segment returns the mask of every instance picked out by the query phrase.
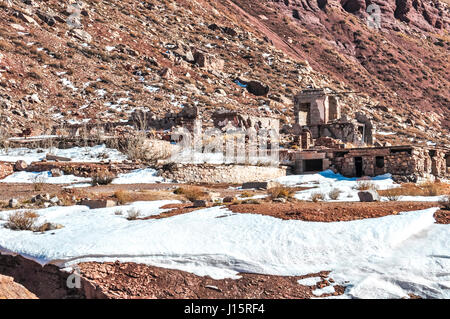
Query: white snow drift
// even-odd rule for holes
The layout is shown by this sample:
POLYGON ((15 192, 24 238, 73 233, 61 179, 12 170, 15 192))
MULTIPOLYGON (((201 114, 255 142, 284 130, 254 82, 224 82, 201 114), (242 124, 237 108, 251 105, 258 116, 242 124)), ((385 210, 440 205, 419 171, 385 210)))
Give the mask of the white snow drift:
MULTIPOLYGON (((0 220, 0 246, 10 250, 47 260, 61 259, 70 260, 66 265, 83 261, 131 261, 184 270, 200 275, 208 275, 214 278, 236 277, 239 272, 250 272, 281 275, 304 275, 328 270, 337 284, 346 285, 346 297, 406 297, 409 292, 425 297, 450 298, 450 226, 434 224, 433 214, 438 209, 430 209, 379 218, 345 222, 322 223, 293 220, 282 220, 267 216, 248 214, 236 214, 220 206, 162 219, 127 221, 124 215, 115 215, 116 208, 90 210, 82 206, 69 207, 54 207, 38 211, 42 218, 66 226, 62 229, 42 234, 12 231, 3 227, 0 220)), ((162 213, 160 207, 169 201, 136 203, 144 216, 162 213)), ((0 215, 4 219, 8 213, 3 211, 0 215)), ((325 291, 317 291, 319 297, 325 291)))
POLYGON ((116 162, 120 162, 126 160, 127 156, 115 149, 107 148, 104 144, 91 147, 77 147, 66 149, 59 149, 55 148, 43 149, 16 148, 0 149, 0 161, 15 162, 19 160, 23 160, 29 164, 35 161, 40 161, 45 158, 47 153, 59 156, 71 158, 73 162, 98 162, 108 160, 116 162))

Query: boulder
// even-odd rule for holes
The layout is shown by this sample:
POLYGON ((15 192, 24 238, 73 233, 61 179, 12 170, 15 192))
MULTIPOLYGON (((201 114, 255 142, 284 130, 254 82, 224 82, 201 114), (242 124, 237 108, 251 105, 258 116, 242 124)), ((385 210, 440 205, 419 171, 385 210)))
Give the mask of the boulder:
POLYGON ((204 200, 196 200, 193 202, 193 206, 197 208, 198 207, 207 207, 207 202, 204 200))
POLYGON ((37 11, 36 13, 39 18, 44 22, 50 26, 54 26, 56 24, 56 20, 51 16, 50 15, 40 11, 37 11))
POLYGON ((17 171, 23 171, 27 169, 28 165, 25 161, 21 160, 18 160, 15 164, 14 166, 14 170, 17 171))
POLYGON ((16 14, 18 18, 27 23, 37 25, 39 24, 31 17, 21 12, 19 12, 16 14))
POLYGON ((223 203, 232 203, 235 199, 235 197, 229 196, 223 198, 223 203))
POLYGON ((63 176, 63 171, 62 173, 61 169, 57 168, 53 168, 52 170, 51 168, 51 173, 52 177, 59 177, 63 176))
POLYGON ((92 36, 87 32, 83 30, 79 29, 73 29, 72 31, 71 29, 71 34, 76 38, 87 43, 90 43, 92 40, 92 36))
POLYGON ((202 68, 213 71, 222 71, 224 67, 224 60, 216 57, 214 55, 208 54, 202 51, 196 50, 193 55, 195 65, 196 64, 202 68))
POLYGON ((17 199, 13 198, 9 200, 9 208, 15 208, 17 207, 19 203, 17 199))
POLYGON ((82 200, 79 204, 83 206, 87 206, 91 209, 95 209, 102 208, 112 207, 116 206, 116 202, 112 200, 82 200))
POLYGON ((52 161, 64 162, 71 161, 71 158, 63 157, 55 155, 49 153, 47 154, 46 155, 46 159, 52 161))
POLYGON ((11 277, 0 275, 0 299, 38 299, 37 296, 28 290, 23 286, 16 282, 15 282, 13 277, 11 277))
POLYGON ((61 224, 53 223, 43 223, 37 230, 37 231, 42 232, 50 231, 55 230, 61 229, 65 227, 61 224))
POLYGON ((247 90, 248 92, 253 94, 256 96, 264 96, 268 94, 270 90, 269 86, 265 86, 265 85, 257 81, 249 81, 247 84, 247 90))
POLYGON ((380 197, 378 193, 374 190, 368 190, 366 191, 362 191, 358 192, 358 196, 360 200, 360 202, 369 202, 380 201, 380 197))
POLYGON ((243 183, 242 188, 243 189, 269 189, 278 186, 278 183, 272 182, 246 182, 248 183, 243 183))

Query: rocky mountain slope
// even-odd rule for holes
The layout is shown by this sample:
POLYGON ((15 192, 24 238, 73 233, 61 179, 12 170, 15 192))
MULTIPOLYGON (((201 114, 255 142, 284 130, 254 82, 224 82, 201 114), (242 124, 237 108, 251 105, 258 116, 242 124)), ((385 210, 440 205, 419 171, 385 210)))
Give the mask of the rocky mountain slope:
POLYGON ((366 24, 366 7, 370 2, 348 0, 290 1, 198 0, 104 1, 90 0, 78 5, 52 0, 1 0, 0 6, 0 125, 3 136, 50 134, 54 125, 62 126, 73 123, 100 123, 127 120, 135 109, 150 109, 155 116, 163 116, 168 112, 179 112, 184 106, 197 105, 202 117, 208 119, 213 111, 223 108, 254 112, 261 115, 278 116, 285 123, 292 123, 292 98, 296 92, 309 86, 330 88, 340 93, 346 112, 365 111, 374 119, 378 131, 399 132, 395 135, 378 135, 379 140, 394 140, 398 143, 436 142, 440 145, 449 145, 449 77, 448 73, 449 17, 447 5, 439 1, 377 0, 382 9, 381 30, 369 29, 366 24), (254 88, 244 88, 235 83, 236 79, 255 82, 254 88))

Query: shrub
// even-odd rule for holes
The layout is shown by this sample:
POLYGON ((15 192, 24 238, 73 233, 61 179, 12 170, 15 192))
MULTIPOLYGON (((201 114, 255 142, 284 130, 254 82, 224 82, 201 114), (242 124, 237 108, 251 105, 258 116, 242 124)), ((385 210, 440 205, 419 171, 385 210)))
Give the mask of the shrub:
POLYGON ((444 198, 444 199, 440 201, 440 203, 443 207, 444 210, 450 210, 450 195, 449 195, 444 198))
POLYGON ((46 176, 39 174, 33 178, 33 189, 36 191, 41 191, 44 187, 46 180, 46 176))
POLYGON ((295 193, 295 190, 291 188, 280 186, 276 187, 275 187, 268 190, 268 194, 271 199, 282 198, 283 198, 287 199, 292 198, 295 193))
POLYGON ((316 192, 311 194, 311 201, 314 202, 323 201, 325 199, 325 195, 324 194, 319 192, 316 192))
POLYGON ((177 188, 174 192, 175 194, 182 195, 188 200, 192 202, 196 200, 200 200, 208 198, 208 194, 203 190, 199 187, 190 186, 188 187, 183 187, 177 188))
POLYGON ((398 201, 401 195, 402 191, 400 188, 393 188, 384 191, 380 193, 380 192, 378 193, 382 196, 386 196, 389 201, 398 201))
POLYGON ((328 195, 331 200, 337 200, 342 192, 339 189, 335 188, 331 190, 328 195))
POLYGON ((397 188, 393 189, 383 190, 379 190, 378 192, 381 196, 392 197, 395 199, 395 197, 404 196, 434 196, 445 195, 449 194, 449 188, 448 184, 442 183, 426 183, 417 185, 412 183, 406 183, 397 188))
MULTIPOLYGON (((169 142, 149 139, 144 131, 140 131, 135 134, 127 139, 125 148, 125 152, 130 160, 142 161, 151 164, 155 165, 159 161, 168 159, 172 154, 172 146, 169 142)), ((140 126, 143 126, 147 124, 137 124, 140 126)))
POLYGON ((357 190, 363 191, 368 190, 376 190, 377 188, 377 186, 371 182, 369 181, 362 180, 357 182, 357 187, 356 185, 357 190))
POLYGON ((245 198, 252 197, 254 194, 250 192, 246 191, 245 191, 241 193, 240 196, 241 198, 245 198))
POLYGON ((425 183, 421 185, 420 186, 420 187, 423 191, 424 196, 436 196, 440 195, 440 188, 438 183, 425 183))
POLYGON ((132 221, 132 220, 136 220, 140 217, 141 213, 140 211, 135 208, 130 208, 127 212, 127 220, 132 221))
POLYGON ((5 225, 5 227, 10 229, 13 230, 29 230, 33 231, 37 226, 36 227, 36 222, 39 217, 39 215, 34 212, 30 211, 21 211, 10 214, 5 225))
POLYGON ((107 185, 111 183, 114 179, 115 178, 114 174, 111 173, 106 171, 101 171, 94 174, 94 175, 91 182, 92 186, 103 185, 107 185))

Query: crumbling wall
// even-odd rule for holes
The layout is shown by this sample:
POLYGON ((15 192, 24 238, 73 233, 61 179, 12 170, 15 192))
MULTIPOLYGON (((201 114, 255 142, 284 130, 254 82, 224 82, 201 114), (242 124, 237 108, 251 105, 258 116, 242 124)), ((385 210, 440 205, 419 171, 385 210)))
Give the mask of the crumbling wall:
POLYGON ((231 112, 221 111, 219 112, 215 112, 212 117, 213 119, 214 127, 225 131, 229 128, 240 128, 244 129, 253 128, 257 131, 261 129, 272 130, 278 133, 279 131, 279 119, 275 118, 267 117, 261 117, 253 116, 246 114, 235 112, 231 112))
POLYGON ((186 106, 178 113, 167 113, 164 118, 158 118, 150 112, 146 112, 141 110, 137 110, 131 114, 129 121, 129 125, 130 124, 138 129, 146 129, 165 130, 169 130, 177 126, 185 127, 190 130, 194 127, 195 122, 198 118, 199 112, 198 108, 194 106, 186 106))

